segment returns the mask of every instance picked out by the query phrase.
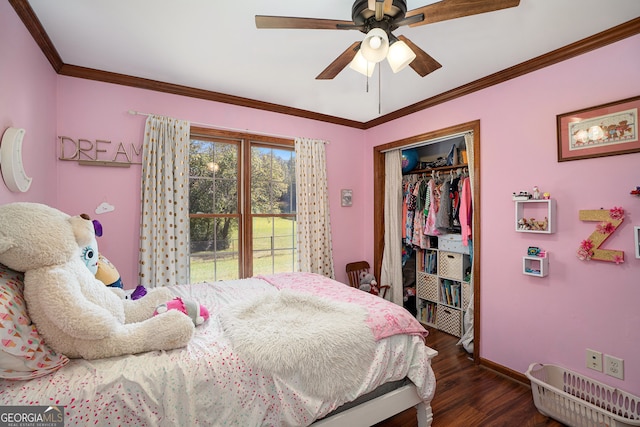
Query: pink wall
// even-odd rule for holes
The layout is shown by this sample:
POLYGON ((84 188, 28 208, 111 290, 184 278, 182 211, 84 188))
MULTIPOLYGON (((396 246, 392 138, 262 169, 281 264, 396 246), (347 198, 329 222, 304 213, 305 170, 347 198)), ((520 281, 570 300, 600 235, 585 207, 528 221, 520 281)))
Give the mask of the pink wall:
MULTIPOLYGON (((128 110, 159 114, 218 126, 281 135, 310 137, 331 141, 326 147, 335 269, 337 279, 346 283, 345 263, 364 258, 368 253, 360 237, 367 232, 361 220, 369 202, 365 197, 363 132, 356 129, 273 113, 133 88, 67 77, 58 77, 58 135, 75 139, 106 140, 116 145, 122 142, 126 148, 132 144, 141 146, 146 117, 128 115, 128 110), (343 187, 354 189, 353 207, 340 207, 340 191, 343 187)), ((105 230, 105 235, 98 240, 100 251, 118 267, 126 287, 134 287, 137 283, 140 194, 140 165, 128 169, 108 167, 82 166, 70 161, 58 161, 58 197, 61 209, 72 214, 85 212, 100 220, 105 230), (105 201, 115 206, 115 211, 100 215, 94 215, 95 208, 105 201)), ((64 156, 74 155, 72 150, 64 156)))
POLYGON ((0 76, 0 138, 8 127, 24 128, 26 132, 23 143, 23 165, 28 176, 34 178, 29 191, 25 193, 13 193, 0 181, 0 203, 23 201, 38 201, 55 205, 55 196, 56 164, 54 157, 54 147, 51 141, 55 139, 56 117, 56 75, 49 63, 8 2, 0 2, 0 76))
MULTIPOLYGON (((559 364, 630 392, 640 395, 640 309, 640 260, 634 257, 633 225, 640 226, 640 198, 628 193, 640 183, 640 153, 557 163, 556 115, 638 95, 640 91, 640 36, 636 36, 610 46, 375 128, 366 132, 370 147, 480 118, 481 148, 481 349, 481 357, 521 372, 532 362, 559 364), (594 224, 578 220, 578 210, 608 208, 621 205, 626 211, 625 222, 606 242, 607 248, 625 250, 625 262, 620 265, 597 261, 583 262, 576 257, 577 246, 593 232, 594 224), (530 191, 535 184, 557 200, 557 233, 550 235, 518 233, 514 231, 514 207, 510 193, 524 189, 530 191), (584 368, 586 347, 625 359, 625 380, 621 381, 584 368), (550 274, 545 279, 522 275, 522 257, 528 246, 538 246, 550 252, 550 274)), ((365 169, 367 183, 372 181, 370 170, 365 169)), ((372 154, 369 150, 366 161, 371 164, 372 154)))

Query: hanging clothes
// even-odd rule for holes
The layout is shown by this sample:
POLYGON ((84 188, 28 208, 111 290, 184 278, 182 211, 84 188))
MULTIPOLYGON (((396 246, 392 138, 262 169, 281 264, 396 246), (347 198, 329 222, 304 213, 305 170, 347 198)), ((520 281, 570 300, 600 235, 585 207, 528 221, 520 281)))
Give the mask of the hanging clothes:
POLYGON ((437 214, 436 215, 436 220, 435 225, 438 230, 440 234, 446 234, 450 227, 451 204, 451 200, 449 196, 449 188, 448 183, 444 182, 438 184, 437 190, 437 194, 439 198, 440 202, 437 214))
POLYGON ((425 221, 425 226, 423 232, 426 235, 436 236, 440 234, 436 226, 436 217, 439 207, 439 203, 440 199, 437 194, 435 183, 435 179, 431 179, 428 183, 428 190, 430 201, 430 206, 428 210, 428 214, 425 221))
POLYGON ((414 216, 413 245, 424 249, 429 248, 428 237, 423 233, 426 221, 426 218, 424 214, 425 206, 425 201, 427 198, 426 194, 428 193, 428 183, 423 180, 420 180, 414 192, 417 198, 416 208, 414 216))
POLYGON ((459 232, 460 228, 459 212, 460 210, 460 197, 461 181, 460 177, 457 176, 450 180, 449 187, 449 197, 451 200, 451 212, 450 225, 453 232, 459 232))
POLYGON ((451 173, 442 181, 439 177, 425 178, 414 181, 407 181, 403 183, 402 241, 407 245, 426 249, 430 247, 429 236, 437 236, 449 233, 463 233, 467 233, 467 243, 471 235, 472 205, 471 200, 470 181, 467 176, 461 175, 459 171, 457 176, 451 173))
POLYGON ((425 223, 428 216, 430 207, 431 207, 431 190, 430 192, 428 181, 427 181, 425 185, 424 198, 424 207, 423 212, 425 219, 425 223))
POLYGON ((406 198, 405 196, 406 211, 407 209, 405 220, 405 242, 410 245, 412 244, 413 234, 413 228, 415 211, 416 205, 416 198, 413 193, 414 187, 414 183, 410 183, 407 185, 406 198))
POLYGON ((472 201, 472 197, 470 180, 468 177, 463 180, 461 196, 460 197, 460 211, 459 216, 461 228, 462 241, 464 246, 469 246, 469 241, 472 236, 472 214, 473 210, 472 201))
POLYGON ((407 231, 406 229, 407 225, 407 217, 408 213, 407 200, 407 192, 408 182, 403 182, 403 187, 402 210, 402 218, 401 216, 402 224, 402 241, 404 242, 406 241, 407 231))
POLYGON ((416 208, 414 213, 413 226, 413 234, 411 243, 412 245, 420 247, 420 243, 422 235, 422 230, 424 222, 424 216, 421 207, 423 207, 423 201, 421 201, 419 197, 420 191, 420 186, 422 185, 422 181, 419 181, 415 187, 413 194, 416 199, 416 208))

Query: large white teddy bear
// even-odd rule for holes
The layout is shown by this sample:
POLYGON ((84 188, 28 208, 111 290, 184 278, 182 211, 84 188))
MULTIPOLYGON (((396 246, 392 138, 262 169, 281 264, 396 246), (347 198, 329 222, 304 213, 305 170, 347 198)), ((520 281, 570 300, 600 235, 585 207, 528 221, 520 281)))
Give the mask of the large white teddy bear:
POLYGON ((177 310, 170 310, 154 316, 155 307, 174 298, 165 288, 151 289, 145 297, 137 300, 126 300, 119 297, 93 275, 81 258, 81 250, 95 238, 93 222, 78 216, 70 216, 56 209, 37 203, 11 203, 0 207, 0 262, 10 268, 24 273, 24 296, 29 314, 38 331, 52 349, 71 358, 95 359, 156 350, 167 350, 186 346, 194 332, 194 324, 188 316, 177 310))

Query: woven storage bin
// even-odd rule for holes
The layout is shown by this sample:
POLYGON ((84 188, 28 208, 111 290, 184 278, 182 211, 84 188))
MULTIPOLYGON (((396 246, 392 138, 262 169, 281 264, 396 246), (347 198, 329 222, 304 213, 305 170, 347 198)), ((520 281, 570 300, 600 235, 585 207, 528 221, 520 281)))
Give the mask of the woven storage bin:
POLYGON ((469 254, 469 246, 465 246, 462 242, 462 238, 460 234, 446 234, 438 236, 438 249, 441 250, 469 254))
POLYGON ((437 301, 438 297, 438 282, 437 277, 432 275, 421 272, 418 272, 417 277, 417 282, 416 291, 418 298, 424 299, 432 301, 437 301))
POLYGON ((463 255, 458 253, 448 252, 444 251, 440 251, 438 257, 438 276, 444 277, 460 281, 462 280, 463 270, 463 255))
POLYGON ((635 396, 558 366, 534 363, 529 366, 526 375, 531 382, 534 403, 541 413, 573 427, 623 427, 640 426, 640 397, 635 396))
POLYGON ((441 330, 457 337, 461 337, 461 313, 459 310, 455 310, 439 304, 437 311, 436 322, 436 327, 441 330))

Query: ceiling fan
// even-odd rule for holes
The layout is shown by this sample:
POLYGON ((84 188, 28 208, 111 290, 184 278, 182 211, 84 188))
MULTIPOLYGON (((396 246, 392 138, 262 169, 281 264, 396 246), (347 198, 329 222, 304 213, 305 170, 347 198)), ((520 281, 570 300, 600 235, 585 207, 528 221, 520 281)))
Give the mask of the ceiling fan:
POLYGON ((408 65, 422 77, 442 67, 438 62, 404 36, 394 36, 392 32, 402 26, 417 26, 519 6, 520 0, 444 0, 408 11, 405 0, 355 0, 352 9, 352 21, 295 17, 256 15, 255 20, 257 29, 319 29, 358 30, 366 34, 364 41, 353 43, 315 78, 320 80, 332 79, 348 65, 358 71, 371 77, 375 63, 387 58, 395 73, 408 65))

